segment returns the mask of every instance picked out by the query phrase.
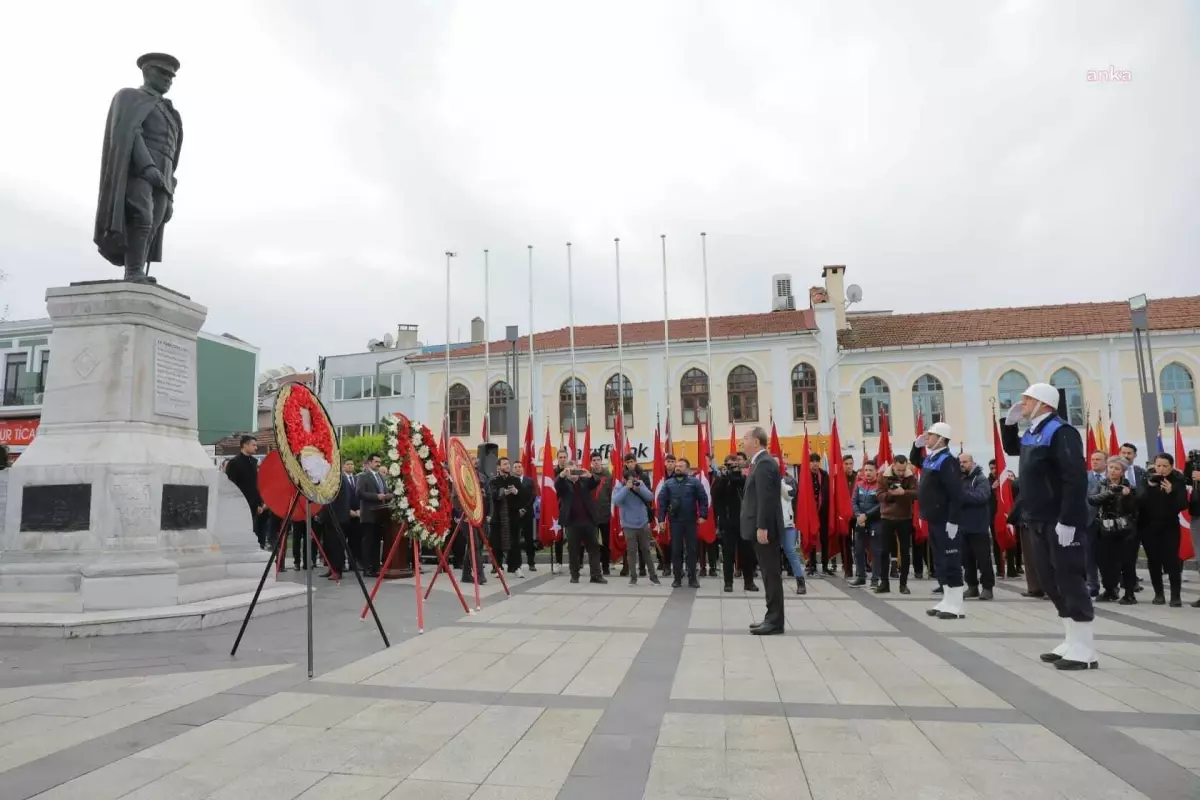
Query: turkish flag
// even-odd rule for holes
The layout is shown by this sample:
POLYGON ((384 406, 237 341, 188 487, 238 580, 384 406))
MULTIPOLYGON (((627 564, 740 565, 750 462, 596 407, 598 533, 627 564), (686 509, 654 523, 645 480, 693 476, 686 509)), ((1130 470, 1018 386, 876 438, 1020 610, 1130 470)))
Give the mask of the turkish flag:
POLYGON ((1091 454, 1098 449, 1098 445, 1094 430, 1089 423, 1088 427, 1086 441, 1086 451, 1084 455, 1085 465, 1090 471, 1090 464, 1091 454))
POLYGON ((831 552, 840 553, 842 541, 847 534, 852 511, 849 488, 844 470, 836 417, 833 422, 830 436, 829 475, 830 479, 828 520, 830 548, 831 552))
POLYGON ((562 533, 558 520, 559 512, 557 494, 555 484, 553 451, 548 426, 547 428, 543 451, 543 462, 541 476, 541 502, 539 532, 539 539, 544 546, 549 546, 561 538, 562 533))
POLYGON ((1110 456, 1115 456, 1120 454, 1120 441, 1115 426, 1115 422, 1110 422, 1109 438, 1108 447, 1108 452, 1110 456))
POLYGON ((706 424, 698 423, 698 442, 700 475, 699 479, 706 493, 707 509, 706 517, 700 520, 697 531, 699 540, 706 544, 712 544, 716 539, 715 517, 712 510, 711 475, 711 466, 708 455, 709 447, 706 432, 706 424))
POLYGON ((881 410, 881 428, 879 448, 877 456, 877 466, 882 469, 892 462, 893 458, 892 446, 890 442, 889 423, 888 415, 886 410, 881 410))
POLYGON ((777 428, 772 418, 768 450, 769 454, 774 457, 778 458, 782 460, 783 455, 779 438, 777 432, 777 428))
POLYGON ((809 466, 810 447, 807 429, 805 429, 800 470, 799 489, 796 503, 795 522, 801 538, 801 552, 807 554, 815 548, 819 542, 820 516, 809 466))
MULTIPOLYGON (((613 491, 610 495, 615 495, 615 489, 617 482, 621 480, 623 475, 623 454, 624 449, 623 440, 624 428, 621 410, 618 406, 614 428, 614 444, 610 457, 610 461, 613 484, 613 491)), ((621 521, 619 508, 615 504, 611 504, 609 532, 611 559, 616 560, 623 558, 626 550, 626 542, 621 521)))
MULTIPOLYGON (((1195 556, 1194 545, 1191 538, 1190 526, 1191 518, 1190 513, 1186 507, 1180 514, 1180 520, 1181 534, 1179 550, 1179 556, 1182 562, 1191 559, 1195 556)), ((1174 456, 1176 467, 1181 470, 1186 469, 1187 462, 1186 460, 1187 454, 1177 420, 1174 427, 1175 440, 1174 445, 1175 452, 1174 456)), ((1190 476, 1185 475, 1185 483, 1190 483, 1190 476)))
POLYGON ((998 420, 993 418, 993 457, 996 463, 996 478, 998 482, 996 512, 993 522, 996 545, 1004 553, 1015 546, 1017 537, 1007 521, 1014 504, 1011 480, 1007 474, 1006 459, 999 431, 998 420))
MULTIPOLYGON (((927 522, 920 515, 919 503, 914 500, 913 509, 914 537, 914 544, 924 544, 928 538, 929 531, 927 522)), ((921 437, 924 432, 924 425, 923 412, 919 412, 916 424, 917 438, 921 437)), ((913 464, 919 482, 921 471, 921 463, 913 464)), ((925 454, 924 448, 920 448, 919 455, 922 462, 925 454)))
POLYGON ((736 434, 736 424, 731 423, 731 428, 729 444, 729 455, 732 456, 736 454, 739 450, 737 437, 736 434))
POLYGON ((532 412, 528 417, 524 440, 524 447, 521 456, 521 460, 524 474, 532 480, 536 477, 536 459, 534 443, 533 420, 532 412))
POLYGON ((584 443, 581 458, 581 462, 590 466, 591 454, 590 420, 585 427, 584 443))
POLYGON ((661 547, 666 547, 670 541, 669 525, 666 521, 658 522, 658 499, 666 479, 665 455, 663 450, 660 432, 656 426, 654 442, 654 459, 652 469, 652 476, 654 500, 653 506, 654 510, 654 516, 653 529, 656 540, 661 547))

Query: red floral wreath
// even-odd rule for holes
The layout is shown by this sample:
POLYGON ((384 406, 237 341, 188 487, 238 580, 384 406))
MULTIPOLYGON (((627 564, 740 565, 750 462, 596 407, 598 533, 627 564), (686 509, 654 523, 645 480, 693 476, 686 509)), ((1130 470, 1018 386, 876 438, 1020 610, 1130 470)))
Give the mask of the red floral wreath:
POLYGON ((297 391, 294 386, 286 399, 283 411, 283 417, 287 441, 293 453, 299 454, 306 446, 314 446, 328 458, 332 455, 333 445, 330 431, 326 425, 317 424, 318 419, 324 420, 324 412, 309 390, 297 391), (305 430, 302 411, 306 409, 310 412, 311 430, 305 430))
POLYGON ((395 496, 389 504, 395 519, 405 524, 408 536, 429 546, 442 547, 451 526, 451 504, 445 467, 439 462, 433 434, 426 426, 414 423, 399 413, 386 421, 386 433, 385 474, 395 496))

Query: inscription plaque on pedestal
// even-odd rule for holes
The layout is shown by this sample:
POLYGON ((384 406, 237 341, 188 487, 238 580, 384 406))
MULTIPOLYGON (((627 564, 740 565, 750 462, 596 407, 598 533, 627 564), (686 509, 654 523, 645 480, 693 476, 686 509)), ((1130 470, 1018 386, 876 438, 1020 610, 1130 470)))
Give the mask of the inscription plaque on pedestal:
POLYGON ((91 484, 56 484, 52 485, 28 485, 23 488, 20 527, 22 532, 66 532, 88 530, 90 525, 91 484))
POLYGON ((193 384, 192 358, 186 348, 163 338, 156 338, 154 348, 154 413, 164 416, 189 419, 193 411, 195 400, 195 390, 193 384))
POLYGON ((165 531, 170 530, 193 530, 207 528, 208 486, 164 484, 162 499, 160 528, 165 531))
POLYGON ((124 535, 137 536, 151 535, 155 533, 153 518, 152 493, 147 476, 140 474, 114 475, 111 480, 110 489, 110 498, 124 535))

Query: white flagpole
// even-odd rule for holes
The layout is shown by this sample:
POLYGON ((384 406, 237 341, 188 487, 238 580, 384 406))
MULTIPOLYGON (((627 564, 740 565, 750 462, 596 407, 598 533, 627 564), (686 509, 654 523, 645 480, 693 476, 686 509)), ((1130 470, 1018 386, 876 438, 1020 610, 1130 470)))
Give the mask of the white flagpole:
POLYGON ((709 379, 709 390, 706 405, 706 415, 705 423, 709 440, 709 449, 712 450, 711 438, 712 434, 711 419, 711 400, 714 384, 714 376, 712 366, 711 335, 710 326, 709 293, 706 241, 706 233, 700 232, 702 248, 702 270, 704 286, 704 309, 705 339, 707 370, 709 379))
MULTIPOLYGON (((571 429, 574 434, 578 436, 577 421, 577 387, 575 351, 575 325, 573 307, 573 275, 571 242, 566 243, 567 253, 568 281, 569 323, 569 339, 571 370, 571 390, 572 416, 571 429)), ((574 452, 569 455, 572 460, 576 457, 574 452)))
POLYGON ((484 291, 485 295, 484 312, 484 354, 485 358, 484 373, 484 418, 486 422, 488 436, 486 441, 490 441, 492 434, 490 423, 490 319, 489 311, 490 291, 490 277, 489 254, 488 249, 484 249, 484 291))
POLYGON ((451 271, 450 266, 451 260, 457 254, 446 250, 446 341, 444 357, 445 371, 444 404, 444 414, 443 427, 446 431, 447 439, 449 439, 449 428, 448 424, 449 414, 450 363, 451 327, 451 271))
MULTIPOLYGON (((621 280, 619 238, 614 237, 617 305, 617 337, 618 359, 618 405, 619 413, 615 418, 620 420, 622 429, 617 432, 617 439, 624 448, 625 432, 624 392, 626 381, 623 368, 623 346, 621 296, 621 280)), ((619 453, 618 457, 623 459, 623 453, 619 453)))
POLYGON ((671 387, 672 379, 669 358, 669 318, 666 251, 666 234, 660 235, 662 255, 663 291, 664 309, 664 349, 665 371, 666 375, 664 383, 665 397, 665 406, 669 426, 671 387))
POLYGON ((536 419, 536 393, 534 331, 534 301, 533 258, 533 245, 527 245, 529 266, 528 274, 529 318, 528 344, 529 348, 530 391, 529 396, 529 415, 531 419, 536 419))

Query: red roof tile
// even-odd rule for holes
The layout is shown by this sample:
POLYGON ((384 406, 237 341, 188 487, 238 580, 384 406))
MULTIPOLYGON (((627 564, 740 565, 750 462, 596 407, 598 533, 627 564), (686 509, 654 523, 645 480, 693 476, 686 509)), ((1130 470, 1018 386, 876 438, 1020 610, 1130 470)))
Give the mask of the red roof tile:
MULTIPOLYGON (((710 336, 714 340, 808 332, 816 329, 813 311, 805 310, 714 317, 710 318, 710 336)), ((596 325, 592 326, 575 326, 575 349, 615 348, 617 342, 617 325, 596 325)), ((622 340, 625 345, 634 345, 661 342, 663 338, 663 321, 625 323, 621 326, 622 340)), ((670 319, 669 330, 671 342, 704 341, 704 318, 670 319)), ((563 328, 534 334, 534 344, 536 352, 567 350, 570 344, 569 328, 563 328)), ((481 343, 450 350, 451 359, 481 356, 484 352, 484 345, 481 343)), ((409 361, 423 361, 446 358, 444 350, 410 357, 409 361)), ((492 352, 506 352, 510 346, 506 341, 490 342, 492 352)), ((528 352, 528 336, 522 336, 518 342, 519 352, 528 352)))
MULTIPOLYGON (((1103 302, 1012 308, 953 311, 936 313, 850 316, 850 329, 839 332, 839 346, 848 350, 1027 339, 1042 339, 1131 333, 1130 311, 1127 302, 1103 302)), ((1149 300, 1149 325, 1152 330, 1179 330, 1200 328, 1200 295, 1149 300)))

